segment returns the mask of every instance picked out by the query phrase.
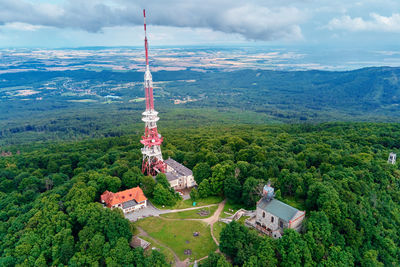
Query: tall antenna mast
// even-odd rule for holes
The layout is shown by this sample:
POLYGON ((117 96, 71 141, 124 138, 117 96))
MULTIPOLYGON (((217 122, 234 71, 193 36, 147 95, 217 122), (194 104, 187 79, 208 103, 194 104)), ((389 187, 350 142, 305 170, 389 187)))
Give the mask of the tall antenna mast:
POLYGON ((143 156, 142 171, 145 175, 149 175, 153 176, 160 172, 166 172, 166 165, 163 161, 161 150, 161 145, 163 141, 162 136, 158 132, 156 123, 159 119, 158 112, 154 110, 153 87, 152 80, 152 76, 150 72, 149 66, 148 55, 148 44, 146 26, 146 19, 145 10, 143 10, 144 22, 145 44, 145 51, 146 65, 144 77, 144 85, 146 104, 146 111, 141 114, 143 115, 142 119, 145 123, 145 134, 140 142, 145 146, 141 149, 143 156))
POLYGON ((148 66, 149 65, 148 60, 148 43, 147 38, 146 23, 146 18, 145 9, 143 9, 144 22, 144 26, 145 40, 145 50, 146 62, 146 66, 148 66))

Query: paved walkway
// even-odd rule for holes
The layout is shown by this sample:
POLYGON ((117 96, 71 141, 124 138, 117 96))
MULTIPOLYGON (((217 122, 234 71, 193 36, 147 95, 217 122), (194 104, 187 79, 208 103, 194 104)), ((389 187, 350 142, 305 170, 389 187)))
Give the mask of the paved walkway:
POLYGON ((171 210, 167 209, 165 210, 161 210, 157 208, 149 201, 148 202, 147 207, 137 211, 130 213, 125 214, 125 217, 131 221, 136 221, 143 218, 148 217, 154 216, 158 216, 161 214, 173 213, 185 211, 194 210, 207 207, 215 206, 218 204, 213 204, 202 206, 198 206, 189 208, 181 209, 175 209, 171 210))
POLYGON ((162 212, 162 211, 158 209, 152 204, 148 200, 147 206, 146 208, 140 209, 140 210, 125 214, 125 217, 131 221, 136 221, 143 218, 153 216, 158 216, 163 213, 162 212))

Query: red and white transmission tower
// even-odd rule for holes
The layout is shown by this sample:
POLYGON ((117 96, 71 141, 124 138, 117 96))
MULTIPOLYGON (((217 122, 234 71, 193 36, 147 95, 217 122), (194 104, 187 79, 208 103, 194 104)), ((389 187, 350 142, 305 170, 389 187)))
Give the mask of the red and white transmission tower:
POLYGON ((146 110, 142 113, 143 117, 142 119, 145 123, 145 134, 140 142, 145 146, 141 149, 143 156, 142 171, 145 175, 149 175, 153 176, 160 172, 165 172, 166 168, 166 165, 163 161, 161 150, 161 145, 163 140, 162 136, 158 132, 156 123, 159 119, 158 112, 154 110, 153 90, 152 77, 149 67, 148 54, 148 44, 146 31, 145 10, 143 10, 144 20, 145 43, 145 47, 146 67, 144 77, 144 85, 146 104, 146 110))

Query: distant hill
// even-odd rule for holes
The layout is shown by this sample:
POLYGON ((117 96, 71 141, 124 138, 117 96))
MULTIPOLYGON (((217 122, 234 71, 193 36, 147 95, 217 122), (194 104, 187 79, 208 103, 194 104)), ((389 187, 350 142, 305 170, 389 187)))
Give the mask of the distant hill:
MULTIPOLYGON (((376 67, 349 71, 336 72, 330 71, 295 71, 243 70, 230 72, 212 71, 202 72, 189 70, 181 71, 161 71, 153 73, 157 109, 161 117, 160 123, 175 126, 200 125, 218 123, 264 123, 277 122, 286 123, 340 121, 400 122, 400 68, 376 67)), ((4 74, 0 74, 0 140, 23 133, 44 133, 40 140, 112 135, 141 130, 140 116, 144 106, 140 99, 144 96, 142 86, 143 72, 126 72, 77 70, 75 71, 32 71, 4 74), (49 131, 54 133, 50 136, 46 135, 49 131)))
POLYGON ((233 106, 258 112, 264 112, 278 118, 294 121, 303 120, 320 121, 343 120, 350 120, 397 121, 400 114, 400 86, 399 82, 400 68, 378 67, 342 72, 312 71, 259 71, 247 70, 235 72, 206 74, 198 86, 207 93, 216 97, 209 101, 219 105, 233 106))

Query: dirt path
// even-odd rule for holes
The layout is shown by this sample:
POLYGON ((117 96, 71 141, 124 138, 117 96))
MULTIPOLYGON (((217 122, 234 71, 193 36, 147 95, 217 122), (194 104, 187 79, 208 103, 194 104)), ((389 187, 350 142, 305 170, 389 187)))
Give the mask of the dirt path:
POLYGON ((213 227, 215 222, 218 222, 219 217, 223 209, 226 202, 226 199, 219 204, 218 208, 214 214, 214 215, 209 218, 205 219, 204 218, 204 222, 208 223, 210 226, 211 235, 214 241, 219 248, 219 243, 215 237, 213 231, 213 227))
POLYGON ((217 222, 222 211, 224 207, 226 200, 225 200, 221 202, 220 202, 217 209, 212 216, 208 218, 202 219, 202 221, 207 223, 208 225, 212 225, 216 222, 217 222))

